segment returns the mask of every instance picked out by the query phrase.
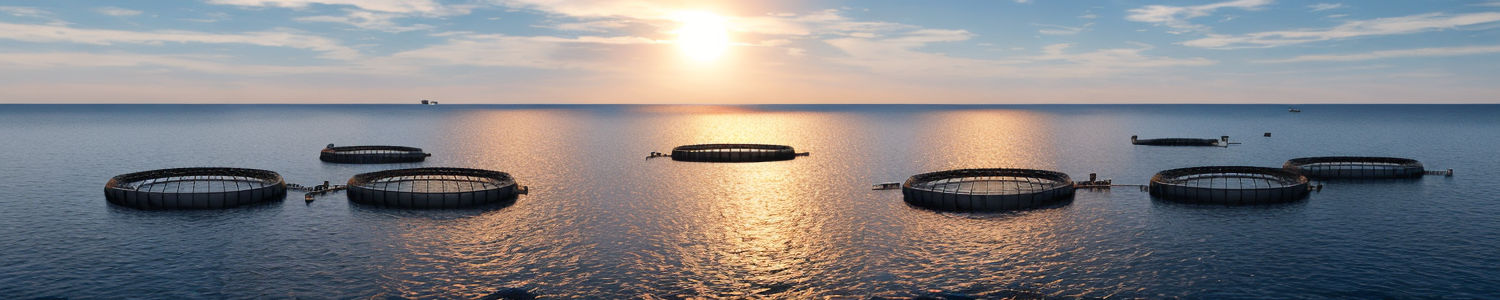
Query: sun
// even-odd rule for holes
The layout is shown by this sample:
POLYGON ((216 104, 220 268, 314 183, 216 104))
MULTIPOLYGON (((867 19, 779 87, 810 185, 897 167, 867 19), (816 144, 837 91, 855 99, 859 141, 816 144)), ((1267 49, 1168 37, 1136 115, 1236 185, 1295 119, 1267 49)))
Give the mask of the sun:
POLYGON ((710 12, 698 11, 685 11, 674 14, 674 20, 680 23, 681 27, 676 30, 677 38, 675 42, 684 55, 691 60, 703 62, 715 60, 723 54, 730 45, 725 18, 710 12))

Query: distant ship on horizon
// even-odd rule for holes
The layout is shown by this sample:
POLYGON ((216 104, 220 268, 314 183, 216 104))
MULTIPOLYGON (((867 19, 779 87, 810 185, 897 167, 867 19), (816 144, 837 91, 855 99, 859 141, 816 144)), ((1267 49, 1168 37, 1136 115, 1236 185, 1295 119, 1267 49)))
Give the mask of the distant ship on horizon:
POLYGON ((439 101, 431 100, 424 99, 420 101, 421 105, 437 105, 439 101))

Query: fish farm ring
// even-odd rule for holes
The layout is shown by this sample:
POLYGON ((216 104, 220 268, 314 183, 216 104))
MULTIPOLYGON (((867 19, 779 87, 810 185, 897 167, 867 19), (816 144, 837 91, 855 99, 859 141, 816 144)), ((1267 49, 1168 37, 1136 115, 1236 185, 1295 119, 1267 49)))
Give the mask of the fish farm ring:
POLYGON ((1308 157, 1289 160, 1283 165, 1284 169, 1302 174, 1310 178, 1321 179, 1349 178, 1353 179, 1366 178, 1409 178, 1422 176, 1425 172, 1423 164, 1413 159, 1386 157, 1359 157, 1334 156, 1330 157, 1308 157))
POLYGON ((1309 192, 1307 177, 1284 169, 1246 166, 1208 166, 1175 169, 1162 171, 1153 176, 1149 188, 1151 195, 1166 200, 1194 203, 1229 204, 1264 204, 1290 202, 1305 198, 1309 192))
POLYGON ((749 144, 700 144, 698 145, 688 145, 676 147, 671 151, 670 157, 677 161, 702 162, 759 162, 791 160, 800 155, 807 155, 796 153, 792 147, 781 145, 749 144))
POLYGON ((419 148, 399 146, 344 146, 336 147, 331 144, 320 152, 320 160, 325 162, 338 163, 364 164, 371 163, 397 163, 420 162, 430 155, 419 148))
POLYGON ((217 209, 283 199, 286 192, 286 184, 278 173, 264 170, 233 168, 176 168, 138 172, 115 176, 107 182, 104 190, 107 202, 124 206, 145 209, 217 209))
POLYGON ((476 206, 510 201, 520 194, 525 194, 527 189, 518 186, 509 174, 496 171, 462 168, 414 168, 380 171, 355 175, 347 182, 347 194, 351 202, 384 206, 406 208, 456 208, 476 206))
MULTIPOLYGON (((1132 136, 1131 141, 1133 145, 1166 146, 1220 146, 1220 140, 1218 139, 1181 138, 1168 138, 1146 139, 1139 139, 1138 136, 1132 136)), ((1224 139, 1227 144, 1227 137, 1224 139)))
POLYGON ((995 169, 964 169, 943 171, 914 175, 902 184, 903 199, 908 203, 917 206, 940 210, 963 211, 995 211, 1034 208, 1050 205, 1069 198, 1074 194, 1074 185, 1069 176, 1063 173, 1043 170, 993 168, 995 169))

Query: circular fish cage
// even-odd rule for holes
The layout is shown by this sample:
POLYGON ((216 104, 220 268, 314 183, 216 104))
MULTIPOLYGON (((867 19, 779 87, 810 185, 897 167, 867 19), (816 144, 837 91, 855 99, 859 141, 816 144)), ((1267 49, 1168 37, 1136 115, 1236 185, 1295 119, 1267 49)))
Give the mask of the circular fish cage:
POLYGON ((283 199, 286 193, 286 184, 278 173, 266 170, 233 168, 175 168, 138 172, 115 176, 107 182, 104 190, 107 202, 124 206, 145 209, 217 209, 283 199))
POLYGON ((1053 171, 1024 169, 962 169, 934 172, 914 175, 902 184, 902 190, 905 202, 913 205, 932 209, 956 211, 991 211, 1025 209, 1047 206, 1069 198, 1074 194, 1074 184, 1067 174, 1053 171))
POLYGON ((1139 139, 1138 136, 1132 136, 1131 139, 1132 144, 1137 145, 1162 146, 1220 146, 1220 140, 1218 139, 1181 138, 1168 138, 1146 139, 1139 139))
POLYGON ((320 160, 332 163, 366 164, 383 163, 398 163, 421 162, 430 155, 419 148, 399 146, 336 146, 330 144, 320 152, 320 160))
POLYGON ((347 195, 352 202, 366 204, 404 208, 459 208, 506 202, 527 191, 523 187, 519 187, 509 174, 496 171, 462 168, 413 168, 381 171, 355 175, 347 182, 347 195))
POLYGON ((1149 188, 1151 195, 1166 200, 1194 203, 1227 204, 1264 204, 1290 202, 1305 198, 1309 192, 1309 185, 1307 177, 1284 169, 1246 166, 1209 166, 1174 169, 1158 172, 1151 180, 1149 188))
POLYGON ((1403 158, 1385 157, 1363 157, 1334 156, 1330 157, 1307 157, 1288 160, 1283 166, 1284 169, 1302 174, 1310 178, 1321 179, 1364 179, 1387 178, 1410 178, 1422 176, 1425 172, 1423 164, 1416 160, 1403 158))
POLYGON ((794 151, 793 147, 781 145, 751 144, 700 144, 698 145, 686 145, 673 148, 670 155, 673 160, 695 162, 758 162, 792 160, 797 156, 806 154, 799 154, 794 151))

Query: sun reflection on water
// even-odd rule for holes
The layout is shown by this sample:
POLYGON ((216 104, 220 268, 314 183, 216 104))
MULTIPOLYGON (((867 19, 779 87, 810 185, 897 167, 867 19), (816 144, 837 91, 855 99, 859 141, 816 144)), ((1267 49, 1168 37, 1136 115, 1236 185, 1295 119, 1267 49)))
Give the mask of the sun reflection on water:
POLYGON ((819 165, 826 162, 811 145, 832 145, 829 140, 840 137, 827 134, 841 126, 826 118, 809 118, 807 112, 776 112, 741 108, 689 107, 666 109, 660 123, 671 129, 662 139, 672 145, 707 143, 761 143, 791 145, 799 151, 812 151, 814 156, 787 161, 755 163, 698 163, 676 162, 652 167, 667 168, 661 190, 680 202, 663 213, 677 233, 661 247, 643 250, 641 265, 673 265, 681 267, 664 269, 672 285, 650 289, 679 291, 682 295, 738 298, 773 295, 779 298, 811 297, 817 295, 808 282, 840 269, 832 266, 840 254, 834 244, 848 237, 838 236, 825 221, 829 212, 823 200, 829 194, 826 176, 819 165), (681 113, 684 108, 694 112, 681 113))
POLYGON ((922 123, 927 125, 919 133, 919 138, 932 148, 928 153, 942 153, 943 155, 927 161, 924 166, 928 170, 940 170, 964 168, 993 168, 998 167, 1048 169, 1057 165, 1057 150, 1049 136, 1053 131, 1052 119, 1038 112, 1023 110, 957 110, 933 112, 922 116, 922 123))
POLYGON ((531 187, 533 192, 517 199, 512 205, 453 210, 428 210, 406 211, 362 207, 364 212, 396 218, 393 228, 371 229, 389 234, 389 247, 401 249, 390 263, 381 265, 386 290, 395 292, 393 296, 423 298, 465 295, 474 298, 493 292, 497 287, 519 287, 541 285, 580 286, 579 291, 588 291, 582 282, 556 281, 560 278, 582 278, 575 275, 587 273, 581 261, 597 252, 579 227, 598 222, 589 220, 597 215, 579 207, 582 196, 565 187, 578 181, 582 153, 574 148, 587 143, 579 138, 586 136, 589 114, 570 110, 537 109, 533 110, 476 110, 456 116, 457 121, 445 123, 443 143, 425 166, 458 166, 489 169, 511 173, 520 184, 531 187), (550 278, 550 282, 537 282, 537 278, 550 278))

